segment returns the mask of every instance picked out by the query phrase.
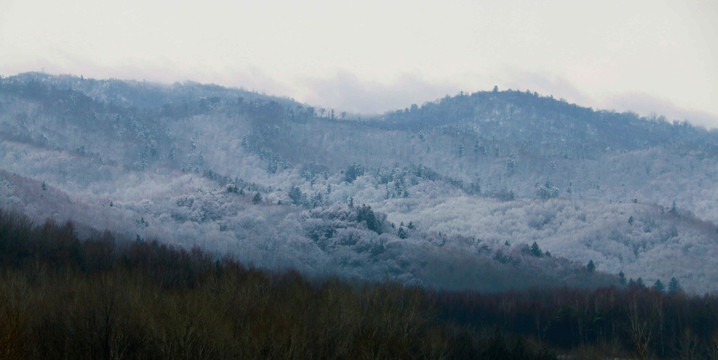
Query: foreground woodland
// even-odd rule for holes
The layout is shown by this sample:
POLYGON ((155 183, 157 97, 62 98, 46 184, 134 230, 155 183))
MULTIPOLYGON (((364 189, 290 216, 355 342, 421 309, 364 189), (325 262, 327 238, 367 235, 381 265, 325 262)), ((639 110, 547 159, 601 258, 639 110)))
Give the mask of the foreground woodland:
POLYGON ((119 239, 107 232, 80 240, 71 222, 59 225, 49 221, 38 226, 19 213, 0 211, 0 358, 40 358, 44 359, 197 358, 432 358, 553 359, 567 355, 575 358, 718 359, 718 295, 699 296, 676 292, 670 294, 633 284, 624 288, 573 289, 556 288, 504 293, 444 292, 402 286, 393 282, 373 283, 336 278, 312 280, 292 271, 268 271, 247 267, 229 258, 219 259, 197 248, 187 250, 152 241, 119 239))

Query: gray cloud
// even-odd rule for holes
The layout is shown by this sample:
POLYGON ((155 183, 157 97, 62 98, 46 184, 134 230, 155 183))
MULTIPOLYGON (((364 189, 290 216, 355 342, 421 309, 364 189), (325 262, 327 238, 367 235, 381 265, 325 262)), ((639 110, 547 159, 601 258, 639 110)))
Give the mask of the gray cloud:
MULTIPOLYGON (((488 90, 493 86, 487 78, 474 74, 466 75, 467 83, 487 85, 482 88, 451 82, 432 82, 415 75, 405 75, 390 84, 362 80, 352 73, 341 72, 330 78, 306 78, 295 83, 283 82, 268 75, 258 68, 252 68, 242 71, 223 71, 208 69, 184 69, 178 72, 170 60, 162 64, 145 62, 141 64, 111 67, 101 66, 74 58, 71 54, 61 53, 52 61, 42 58, 37 58, 20 66, 5 68, 6 75, 27 71, 45 71, 49 73, 82 75, 99 78, 115 78, 133 80, 144 80, 165 83, 188 80, 242 88, 271 95, 291 97, 309 104, 357 114, 376 114, 405 108, 415 104, 419 105, 449 95, 453 95, 462 90, 469 92, 488 90), (79 74, 75 69, 83 69, 79 74)), ((682 108, 668 100, 641 93, 631 93, 600 99, 586 95, 571 82, 561 77, 532 73, 523 73, 517 76, 509 76, 504 80, 494 77, 493 81, 502 89, 512 89, 536 91, 543 95, 551 95, 582 106, 620 111, 630 111, 646 116, 654 114, 664 116, 669 120, 687 121, 692 124, 712 129, 718 128, 718 116, 708 112, 682 108)))
POLYGON ((669 121, 686 121, 694 125, 705 127, 709 129, 714 129, 718 128, 718 116, 707 112, 682 108, 677 106, 670 101, 664 99, 660 99, 646 94, 624 94, 610 99, 606 105, 610 108, 621 111, 630 111, 635 112, 641 115, 649 115, 653 114, 665 116, 669 121))
POLYGON ((596 101, 591 99, 582 92, 573 84, 569 81, 559 76, 547 76, 542 74, 532 73, 522 73, 519 75, 510 77, 511 80, 505 81, 509 88, 520 90, 527 90, 534 91, 546 96, 550 95, 556 98, 563 98, 570 102, 587 107, 596 107, 596 101))
POLYGON ((348 73, 339 73, 334 77, 326 79, 307 79, 303 82, 309 94, 302 99, 308 103, 334 108, 355 113, 370 114, 375 114, 408 107, 412 104, 420 105, 425 102, 434 100, 449 94, 455 94, 459 92, 460 86, 449 83, 433 83, 414 76, 406 75, 391 83, 387 84, 360 80, 355 75, 348 73))
POLYGON ((579 105, 596 109, 603 109, 634 112, 642 116, 657 115, 663 115, 670 121, 686 121, 694 125, 710 128, 718 128, 718 115, 713 114, 703 111, 681 108, 670 101, 646 94, 631 93, 613 96, 607 99, 601 99, 590 97, 581 91, 569 81, 557 76, 549 77, 541 74, 525 73, 511 79, 507 84, 513 89, 536 91, 545 95, 551 95, 557 98, 564 98, 568 101, 579 105))

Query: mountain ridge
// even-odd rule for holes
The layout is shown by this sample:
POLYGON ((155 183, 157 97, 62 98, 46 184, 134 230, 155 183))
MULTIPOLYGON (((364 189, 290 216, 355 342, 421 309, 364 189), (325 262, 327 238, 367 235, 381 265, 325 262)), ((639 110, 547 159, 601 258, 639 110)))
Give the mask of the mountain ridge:
POLYGON ((119 214, 104 222, 130 237, 158 237, 189 246, 199 238, 212 250, 240 255, 262 267, 285 263, 315 272, 333 271, 371 279, 385 272, 405 281, 429 281, 437 287, 441 265, 430 271, 415 263, 425 247, 440 265, 457 255, 444 244, 456 247, 467 262, 484 261, 481 248, 487 245, 494 257, 510 241, 512 251, 534 242, 551 253, 584 264, 593 259, 602 271, 664 280, 675 275, 689 290, 718 289, 718 278, 706 271, 715 264, 718 191, 717 132, 675 122, 583 108, 534 93, 511 91, 462 94, 374 117, 356 117, 283 99, 211 85, 187 84, 164 85, 37 74, 25 74, 0 80, 0 169, 65 192, 77 205, 66 211, 93 219, 108 211, 119 214), (381 232, 372 231, 365 219, 334 220, 349 203, 357 210, 365 203, 382 219, 381 232), (410 221, 417 231, 406 233, 410 221), (403 259, 399 248, 411 255, 403 259))

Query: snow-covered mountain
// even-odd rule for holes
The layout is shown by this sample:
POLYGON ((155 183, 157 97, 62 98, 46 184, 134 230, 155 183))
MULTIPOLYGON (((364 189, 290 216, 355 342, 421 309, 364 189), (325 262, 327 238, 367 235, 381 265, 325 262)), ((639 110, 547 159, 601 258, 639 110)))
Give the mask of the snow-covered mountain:
POLYGON ((164 85, 28 73, 0 80, 0 206, 20 209, 39 221, 47 217, 73 220, 98 229, 111 229, 132 238, 155 238, 185 246, 196 245, 264 267, 293 267, 316 276, 331 273, 368 279, 394 278, 405 282, 444 288, 500 289, 554 284, 591 285, 615 281, 582 269, 591 259, 600 271, 643 279, 647 284, 676 277, 686 289, 699 292, 718 290, 718 146, 718 133, 657 117, 643 118, 633 114, 596 111, 528 92, 498 91, 461 94, 375 117, 342 113, 236 89, 190 83, 164 85))

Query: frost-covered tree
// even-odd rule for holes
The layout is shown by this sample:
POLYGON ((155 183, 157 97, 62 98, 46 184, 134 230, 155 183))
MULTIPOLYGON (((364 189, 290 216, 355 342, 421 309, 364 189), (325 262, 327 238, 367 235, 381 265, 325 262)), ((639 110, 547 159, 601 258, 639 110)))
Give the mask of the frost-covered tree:
POLYGON ((302 205, 304 204, 306 200, 304 195, 301 190, 297 186, 293 186, 288 193, 288 195, 290 199, 294 205, 302 205))
POLYGON ((312 196, 311 202, 311 206, 314 207, 318 207, 324 204, 324 199, 321 192, 317 192, 314 196, 312 196))

